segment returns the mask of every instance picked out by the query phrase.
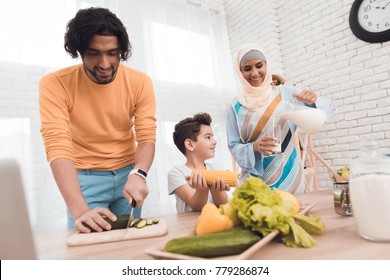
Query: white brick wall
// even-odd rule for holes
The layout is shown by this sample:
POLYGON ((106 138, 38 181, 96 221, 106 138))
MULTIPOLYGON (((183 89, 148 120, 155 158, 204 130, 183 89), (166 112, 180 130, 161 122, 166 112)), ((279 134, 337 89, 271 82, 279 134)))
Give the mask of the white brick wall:
MULTIPOLYGON (((315 136, 314 144, 320 155, 335 169, 349 163, 352 158, 359 154, 358 143, 366 138, 377 138, 381 152, 390 153, 390 84, 390 42, 371 44, 358 40, 352 33, 349 27, 349 13, 353 0, 315 0, 311 1, 283 0, 270 1, 266 0, 225 0, 224 4, 233 59, 238 48, 245 43, 258 40, 269 53, 273 64, 273 71, 284 74, 288 82, 310 87, 321 96, 328 97, 335 101, 339 114, 332 122, 326 125, 321 133, 315 136)), ((318 167, 321 187, 331 187, 330 181, 323 166, 319 163, 318 167)))

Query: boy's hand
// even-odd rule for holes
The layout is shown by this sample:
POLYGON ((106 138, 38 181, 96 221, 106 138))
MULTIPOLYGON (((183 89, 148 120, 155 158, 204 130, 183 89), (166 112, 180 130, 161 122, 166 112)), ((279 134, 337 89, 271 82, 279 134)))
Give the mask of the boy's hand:
POLYGON ((190 178, 186 177, 189 185, 191 187, 198 190, 208 190, 208 185, 207 185, 205 177, 199 173, 194 173, 189 177, 190 178))
POLYGON ((213 181, 212 185, 210 187, 211 190, 222 191, 228 191, 230 190, 230 186, 226 183, 225 182, 224 180, 220 179, 213 181))

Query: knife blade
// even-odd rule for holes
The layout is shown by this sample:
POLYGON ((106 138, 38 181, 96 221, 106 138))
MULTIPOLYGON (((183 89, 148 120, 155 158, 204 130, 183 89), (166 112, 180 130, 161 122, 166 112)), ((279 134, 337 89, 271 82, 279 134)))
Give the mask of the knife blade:
POLYGON ((134 209, 136 206, 136 201, 133 199, 131 203, 132 209, 131 207, 128 223, 127 225, 126 236, 127 234, 131 224, 134 219, 134 212, 133 214, 134 209))

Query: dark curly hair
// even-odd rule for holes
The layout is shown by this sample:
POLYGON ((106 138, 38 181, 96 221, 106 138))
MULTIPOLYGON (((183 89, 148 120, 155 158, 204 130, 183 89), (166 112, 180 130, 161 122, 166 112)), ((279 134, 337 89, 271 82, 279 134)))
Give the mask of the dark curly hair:
POLYGON ((80 9, 77 13, 75 17, 68 22, 66 32, 64 37, 65 41, 64 45, 66 52, 70 54, 72 58, 76 58, 80 55, 82 58, 85 51, 88 47, 91 38, 95 35, 110 35, 117 36, 120 47, 120 56, 123 61, 126 61, 131 55, 132 48, 127 33, 126 28, 114 13, 105 8, 92 7, 85 9, 80 9))
POLYGON ((184 143, 186 139, 190 139, 196 141, 199 134, 201 125, 210 126, 212 120, 211 116, 207 113, 198 113, 191 118, 187 118, 181 121, 175 125, 175 130, 173 134, 174 145, 175 144, 182 154, 186 155, 186 149, 184 143))

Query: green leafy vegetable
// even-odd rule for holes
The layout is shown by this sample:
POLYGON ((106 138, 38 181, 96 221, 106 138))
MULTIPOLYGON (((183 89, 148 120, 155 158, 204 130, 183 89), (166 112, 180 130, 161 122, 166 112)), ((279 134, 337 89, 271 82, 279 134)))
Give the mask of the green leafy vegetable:
POLYGON ((287 246, 295 248, 301 247, 305 248, 312 247, 316 243, 314 239, 301 227, 297 224, 295 222, 292 218, 289 222, 289 223, 291 230, 288 234, 283 236, 282 240, 287 246))
POLYGON ((278 193, 267 186, 261 179, 254 177, 250 177, 238 188, 236 188, 233 194, 233 198, 229 202, 233 208, 237 209, 238 215, 244 226, 258 232, 264 236, 275 230, 279 231, 282 237, 281 239, 288 247, 302 247, 306 248, 315 245, 315 241, 309 234, 318 234, 322 233, 324 229, 324 225, 317 216, 313 215, 306 216, 302 214, 295 214, 292 204, 286 204, 278 193))
POLYGON ((308 216, 301 214, 296 214, 294 217, 301 227, 302 227, 310 234, 320 234, 324 231, 325 227, 325 226, 318 216, 316 216, 311 214, 307 215, 308 216))

